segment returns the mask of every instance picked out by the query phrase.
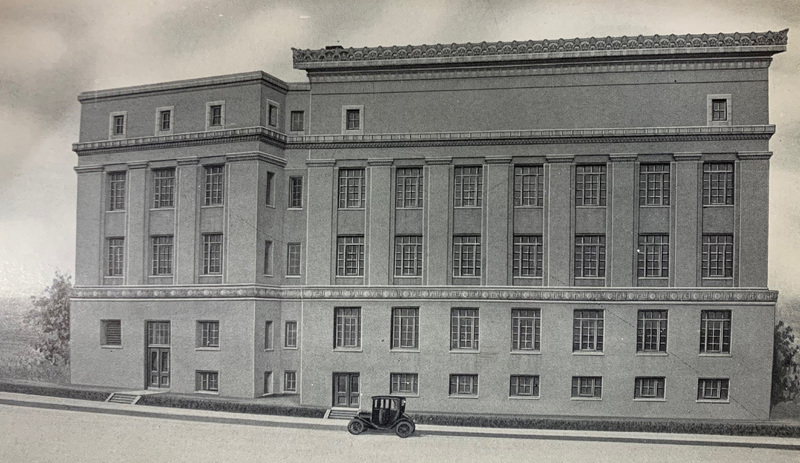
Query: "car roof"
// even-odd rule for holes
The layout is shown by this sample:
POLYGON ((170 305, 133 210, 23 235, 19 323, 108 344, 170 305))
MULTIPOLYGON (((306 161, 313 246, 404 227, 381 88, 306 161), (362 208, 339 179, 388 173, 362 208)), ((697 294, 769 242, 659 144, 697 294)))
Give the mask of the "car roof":
POLYGON ((381 395, 377 396, 372 396, 372 400, 381 399, 404 399, 406 398, 402 396, 384 395, 381 395))

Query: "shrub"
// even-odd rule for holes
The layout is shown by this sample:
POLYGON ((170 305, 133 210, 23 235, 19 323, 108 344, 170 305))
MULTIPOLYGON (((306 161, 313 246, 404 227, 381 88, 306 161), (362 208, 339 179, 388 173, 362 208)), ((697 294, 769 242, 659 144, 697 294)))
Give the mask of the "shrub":
POLYGON ((298 417, 319 418, 324 417, 325 409, 321 408, 279 405, 275 404, 228 401, 222 399, 183 397, 167 394, 144 395, 136 404, 166 407, 227 412, 257 414, 277 415, 298 417))

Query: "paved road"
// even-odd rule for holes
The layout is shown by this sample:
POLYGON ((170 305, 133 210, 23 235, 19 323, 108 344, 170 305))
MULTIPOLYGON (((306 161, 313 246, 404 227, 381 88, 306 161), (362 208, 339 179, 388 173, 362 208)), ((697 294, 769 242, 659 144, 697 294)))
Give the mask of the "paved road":
POLYGON ((0 462, 140 462, 147 461, 170 462, 322 462, 494 462, 611 462, 674 461, 683 463, 715 461, 738 462, 800 462, 800 451, 725 447, 718 446, 569 441, 488 437, 482 438, 417 434, 405 440, 386 434, 349 435, 342 429, 298 429, 189 421, 0 405, 0 462))

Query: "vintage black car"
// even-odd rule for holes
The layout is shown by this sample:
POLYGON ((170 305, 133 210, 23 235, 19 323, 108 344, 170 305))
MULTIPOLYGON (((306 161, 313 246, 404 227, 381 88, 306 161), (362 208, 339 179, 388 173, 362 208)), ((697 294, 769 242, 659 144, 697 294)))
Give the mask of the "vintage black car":
POLYGON ((372 412, 361 412, 348 423, 348 430, 351 434, 356 435, 363 433, 368 429, 385 430, 393 430, 400 438, 406 438, 415 432, 415 425, 412 419, 404 413, 405 409, 406 401, 405 397, 393 396, 372 396, 372 412))

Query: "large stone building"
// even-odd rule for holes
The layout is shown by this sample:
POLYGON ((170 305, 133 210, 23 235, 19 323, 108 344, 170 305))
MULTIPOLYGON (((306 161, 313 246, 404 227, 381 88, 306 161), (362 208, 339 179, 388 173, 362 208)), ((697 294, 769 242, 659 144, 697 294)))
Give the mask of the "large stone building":
POLYGON ((286 83, 262 71, 82 93, 78 167, 76 294, 72 306, 72 383, 240 397, 298 393, 302 405, 356 407, 368 395, 394 393, 408 396, 410 411, 746 419, 768 419, 775 292, 767 289, 769 149, 768 70, 773 54, 786 50, 788 32, 634 37, 349 49, 294 50, 294 66, 307 72, 308 82, 286 83))

